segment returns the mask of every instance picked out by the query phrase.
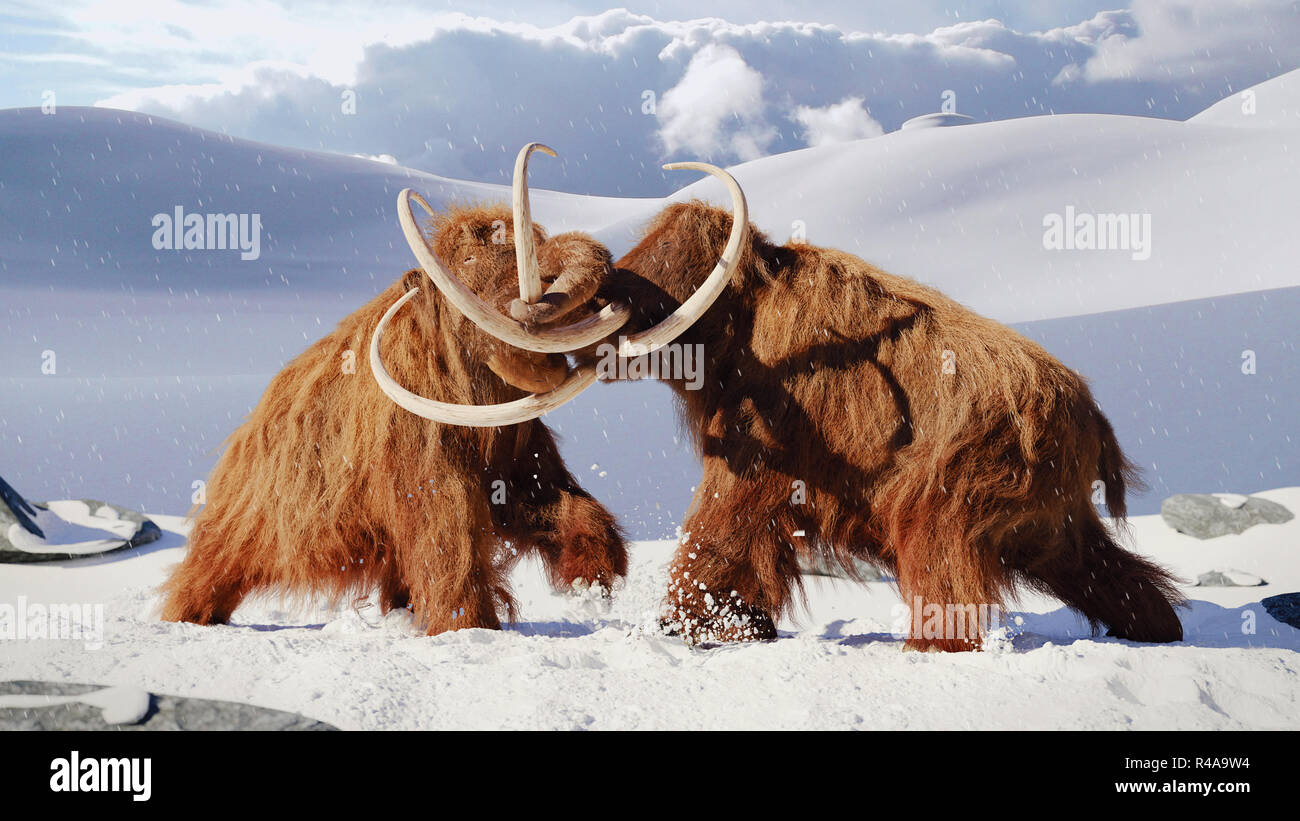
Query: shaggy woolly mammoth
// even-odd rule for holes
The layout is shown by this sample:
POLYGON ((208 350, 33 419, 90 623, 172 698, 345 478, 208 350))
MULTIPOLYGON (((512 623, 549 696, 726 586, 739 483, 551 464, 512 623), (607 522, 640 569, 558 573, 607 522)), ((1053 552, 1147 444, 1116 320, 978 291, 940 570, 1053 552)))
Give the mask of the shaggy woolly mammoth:
POLYGON ((666 355, 657 345, 635 345, 638 332, 657 325, 718 283, 710 272, 725 268, 729 277, 715 303, 678 337, 678 344, 703 346, 704 376, 688 383, 666 368, 650 369, 671 383, 704 468, 671 568, 665 623, 692 642, 773 638, 777 617, 791 605, 800 585, 799 558, 837 562, 851 575, 854 560, 866 560, 893 573, 911 613, 908 648, 958 650, 979 646, 982 632, 971 616, 1002 606, 1020 584, 1056 597, 1114 635, 1143 642, 1180 640, 1175 583, 1163 570, 1118 545, 1093 505, 1094 482, 1102 482, 1109 512, 1123 520, 1126 485, 1136 477, 1083 379, 1036 344, 911 280, 890 275, 847 253, 805 244, 776 245, 747 223, 740 188, 729 179, 734 215, 698 201, 671 205, 652 220, 639 243, 615 264, 607 295, 632 311, 621 336, 582 351, 579 360, 591 364, 612 353, 666 355))
POLYGON ((263 591, 301 597, 323 595, 335 600, 377 591, 383 610, 409 605, 430 634, 463 627, 495 627, 514 610, 506 575, 512 563, 529 551, 540 555, 555 587, 610 585, 627 571, 625 543, 615 519, 578 484, 562 461, 551 433, 536 417, 592 383, 587 373, 570 373, 562 351, 599 339, 624 323, 627 309, 592 301, 610 271, 608 250, 583 233, 548 236, 530 220, 526 180, 528 159, 536 144, 521 150, 515 169, 514 206, 453 208, 437 213, 408 189, 398 198, 402 228, 423 269, 412 270, 283 368, 246 421, 231 435, 208 483, 207 504, 195 517, 187 555, 165 584, 163 619, 207 624, 225 622, 247 594, 263 591), (432 217, 427 239, 410 209, 413 199, 432 217), (527 326, 507 316, 512 303, 521 303, 527 326), (367 351, 369 360, 344 367, 367 351))

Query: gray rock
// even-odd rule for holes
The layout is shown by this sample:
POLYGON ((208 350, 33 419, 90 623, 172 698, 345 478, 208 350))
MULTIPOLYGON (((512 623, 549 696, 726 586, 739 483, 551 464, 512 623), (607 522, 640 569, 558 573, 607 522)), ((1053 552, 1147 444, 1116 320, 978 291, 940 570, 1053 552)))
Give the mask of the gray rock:
POLYGON ((105 689, 101 686, 35 681, 0 682, 0 731, 22 730, 198 730, 310 731, 337 730, 334 726, 293 713, 259 707, 242 703, 151 694, 151 705, 143 720, 133 724, 107 724, 101 707, 79 702, 55 703, 45 707, 5 707, 2 703, 6 695, 33 695, 50 696, 53 703, 58 697, 82 695, 105 689))
POLYGON ((858 575, 858 579, 854 579, 839 563, 823 554, 806 555, 801 553, 799 557, 799 569, 803 574, 849 579, 847 580, 870 582, 884 580, 884 576, 879 569, 869 563, 856 558, 852 560, 853 570, 858 575))
POLYGON ((1209 571, 1198 576, 1196 586, 1219 587, 1248 587, 1266 585, 1266 581, 1260 577, 1246 572, 1230 568, 1223 568, 1209 571))
POLYGON ((1239 534, 1258 524, 1280 524, 1294 519, 1294 514, 1282 505, 1259 497, 1245 497, 1245 501, 1236 507, 1224 503, 1220 497, 1210 494, 1178 494, 1164 500, 1161 507, 1161 515, 1166 524, 1180 532, 1202 540, 1230 534, 1239 534))
POLYGON ((1300 630, 1300 593, 1293 592, 1264 598, 1261 602, 1266 611, 1275 619, 1300 630))

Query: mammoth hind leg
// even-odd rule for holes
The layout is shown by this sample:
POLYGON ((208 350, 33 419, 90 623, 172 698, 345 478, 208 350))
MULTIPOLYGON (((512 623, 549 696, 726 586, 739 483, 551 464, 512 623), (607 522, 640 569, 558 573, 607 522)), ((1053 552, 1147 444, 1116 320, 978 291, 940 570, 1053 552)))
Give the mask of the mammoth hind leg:
POLYGON ((1079 541, 1061 548, 1055 561, 1040 563, 1025 572, 1067 605, 1079 611, 1093 624, 1105 624, 1109 635, 1138 642, 1174 642, 1183 639, 1182 626, 1174 608, 1185 603, 1172 577, 1157 565, 1120 547, 1093 514, 1074 538, 1079 541))
POLYGON ((406 608, 410 601, 410 591, 393 562, 388 560, 378 585, 379 603, 382 612, 386 613, 392 610, 406 608))

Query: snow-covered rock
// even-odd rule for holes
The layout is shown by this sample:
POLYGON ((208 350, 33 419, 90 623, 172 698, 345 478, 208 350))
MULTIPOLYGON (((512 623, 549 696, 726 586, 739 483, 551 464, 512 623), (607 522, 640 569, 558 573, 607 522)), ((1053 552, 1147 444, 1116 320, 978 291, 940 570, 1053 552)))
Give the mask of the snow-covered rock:
POLYGON ((1267 582, 1260 577, 1250 573, 1232 568, 1219 568, 1200 574, 1197 578, 1197 585, 1205 587, 1250 587, 1263 585, 1267 582))
POLYGON ((6 483, 0 480, 0 563, 27 563, 99 555, 130 547, 146 545, 161 536, 158 526, 138 512, 96 500, 73 499, 31 503, 21 497, 6 483))
POLYGON ((909 130, 957 126, 976 122, 975 118, 968 115, 941 112, 917 116, 903 122, 899 130, 909 130))
POLYGON ((139 687, 127 686, 98 687, 90 685, 43 681, 0 681, 0 730, 83 731, 110 730, 238 730, 271 731, 300 730, 334 730, 332 726, 291 713, 240 703, 153 694, 139 687))
POLYGON ((1239 534, 1258 524, 1278 524, 1290 521, 1295 515, 1283 505, 1262 498, 1248 497, 1239 504, 1225 504, 1217 494, 1177 494, 1166 499, 1161 506, 1161 516, 1169 526, 1180 532, 1201 539, 1208 539, 1230 534, 1239 534))

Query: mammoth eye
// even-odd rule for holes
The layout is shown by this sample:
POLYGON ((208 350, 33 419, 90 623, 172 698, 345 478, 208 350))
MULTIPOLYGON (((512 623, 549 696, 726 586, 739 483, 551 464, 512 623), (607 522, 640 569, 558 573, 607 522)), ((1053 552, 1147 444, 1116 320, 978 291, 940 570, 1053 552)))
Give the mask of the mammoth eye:
POLYGON ((464 259, 464 263, 469 264, 467 263, 472 263, 475 259, 475 257, 471 256, 464 259))

